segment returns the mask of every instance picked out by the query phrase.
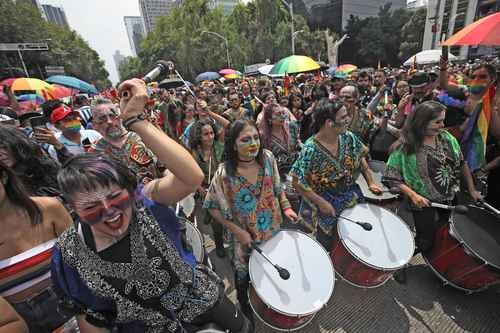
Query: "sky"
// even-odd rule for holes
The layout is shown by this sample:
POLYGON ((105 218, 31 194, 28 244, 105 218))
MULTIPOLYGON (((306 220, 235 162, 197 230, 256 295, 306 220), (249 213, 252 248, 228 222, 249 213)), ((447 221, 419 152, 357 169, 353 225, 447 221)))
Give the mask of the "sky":
POLYGON ((123 55, 128 56, 132 55, 123 19, 124 16, 140 16, 138 0, 41 0, 40 4, 48 4, 64 8, 70 27, 79 33, 99 55, 105 62, 105 66, 110 74, 109 78, 114 83, 118 82, 118 75, 113 58, 114 51, 119 50, 123 55))

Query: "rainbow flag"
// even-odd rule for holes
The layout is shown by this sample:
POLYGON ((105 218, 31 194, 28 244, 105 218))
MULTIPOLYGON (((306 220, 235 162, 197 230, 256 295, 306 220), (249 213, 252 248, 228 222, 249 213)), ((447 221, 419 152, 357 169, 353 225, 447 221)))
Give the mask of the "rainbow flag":
POLYGON ((475 171, 485 165, 486 161, 485 157, 486 153, 486 146, 489 126, 492 113, 491 104, 496 91, 494 87, 490 87, 472 114, 461 138, 461 144, 465 159, 466 160, 471 171, 475 171))

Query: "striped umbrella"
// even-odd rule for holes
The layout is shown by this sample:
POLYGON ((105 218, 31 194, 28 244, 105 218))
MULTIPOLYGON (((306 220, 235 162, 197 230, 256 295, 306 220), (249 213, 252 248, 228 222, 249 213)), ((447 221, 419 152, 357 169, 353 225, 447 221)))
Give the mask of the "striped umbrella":
POLYGON ((45 100, 42 96, 35 94, 25 94, 23 95, 17 96, 16 98, 18 102, 32 102, 39 105, 43 104, 45 101, 45 100))
POLYGON ((219 71, 219 74, 224 76, 225 75, 234 74, 239 73, 239 72, 233 69, 223 69, 219 71))
POLYGON ((341 73, 346 75, 358 69, 358 67, 354 65, 350 64, 343 64, 345 65, 341 65, 336 68, 335 73, 341 73))
POLYGON ((316 70, 320 69, 320 65, 315 61, 309 57, 305 56, 297 55, 293 55, 282 59, 274 65, 269 74, 273 75, 274 74, 289 74, 305 72, 316 70))
POLYGON ((46 100, 54 99, 52 92, 54 91, 54 87, 48 83, 44 81, 38 79, 32 78, 18 78, 12 82, 11 88, 15 95, 31 94, 35 93, 41 96, 46 100))
POLYGON ((446 40, 442 45, 448 46, 457 45, 479 45, 500 46, 500 12, 487 16, 467 26, 446 40))

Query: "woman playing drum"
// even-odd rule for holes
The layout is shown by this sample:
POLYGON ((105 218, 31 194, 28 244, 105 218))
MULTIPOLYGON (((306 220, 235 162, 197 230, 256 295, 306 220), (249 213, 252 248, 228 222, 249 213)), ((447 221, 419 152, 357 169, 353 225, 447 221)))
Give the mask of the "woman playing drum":
POLYGON ((368 150, 358 137, 351 132, 347 131, 347 125, 350 118, 345 107, 340 103, 332 102, 327 99, 322 99, 313 111, 314 123, 313 129, 316 134, 306 141, 297 161, 293 165, 290 173, 293 178, 293 185, 304 198, 300 215, 305 222, 307 227, 315 233, 318 240, 327 250, 331 251, 333 230, 339 215, 346 208, 351 207, 364 200, 361 190, 355 181, 361 170, 372 193, 381 193, 381 189, 374 183, 372 173, 365 159, 368 150), (305 215, 307 210, 310 217, 305 215), (311 209, 304 209, 307 205, 311 209))
POLYGON ((419 251, 426 252, 432 248, 437 230, 448 221, 449 211, 431 208, 431 202, 450 204, 455 198, 455 194, 460 190, 460 178, 464 176, 470 194, 474 200, 481 199, 481 194, 475 190, 473 181, 468 166, 464 162, 459 143, 449 132, 443 130, 446 108, 438 102, 428 101, 421 104, 409 116, 403 129, 399 147, 390 155, 383 181, 389 187, 398 187, 409 198, 414 209, 413 213, 416 231, 416 244, 419 251))
POLYGON ((258 243, 268 240, 279 231, 282 220, 282 213, 291 220, 296 220, 297 216, 291 208, 285 194, 282 189, 276 161, 271 152, 263 149, 257 129, 253 122, 246 120, 238 120, 232 125, 225 142, 225 163, 221 164, 212 181, 204 205, 215 220, 229 229, 234 236, 232 242, 232 261, 235 271, 235 281, 238 300, 244 312, 250 316, 251 312, 248 302, 247 292, 249 280, 248 271, 248 255, 252 241, 258 243))

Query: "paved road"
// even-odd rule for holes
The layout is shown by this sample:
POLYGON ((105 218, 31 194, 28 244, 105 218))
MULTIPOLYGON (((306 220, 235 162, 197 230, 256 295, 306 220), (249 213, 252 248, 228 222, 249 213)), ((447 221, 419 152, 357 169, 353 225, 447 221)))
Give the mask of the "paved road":
MULTIPOLYGON (((500 333, 500 289, 490 289, 484 292, 469 295, 442 284, 425 264, 419 255, 412 260, 408 275, 407 283, 403 285, 391 280, 381 287, 367 290, 353 287, 341 280, 336 281, 334 292, 332 297, 325 308, 320 311, 310 325, 296 332, 299 333, 327 333, 339 332, 368 333, 445 332, 469 332, 500 333)), ((204 225, 198 226, 205 235, 205 242, 217 272, 224 277, 230 298, 235 301, 236 297, 232 282, 232 274, 229 262, 218 258, 213 250, 213 242, 210 237, 211 227, 204 225)), ((256 333, 276 332, 257 321, 256 333)))

